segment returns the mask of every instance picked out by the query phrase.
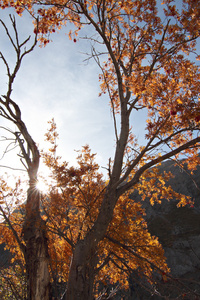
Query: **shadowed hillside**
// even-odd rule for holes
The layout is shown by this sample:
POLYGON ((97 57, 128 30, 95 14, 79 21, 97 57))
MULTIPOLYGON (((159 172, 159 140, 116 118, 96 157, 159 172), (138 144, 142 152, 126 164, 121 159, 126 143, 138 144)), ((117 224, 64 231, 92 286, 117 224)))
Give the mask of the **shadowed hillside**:
MULTIPOLYGON (((175 280, 169 282, 165 282, 161 288, 165 290, 164 294, 168 297, 164 299, 186 299, 190 300, 195 299, 200 299, 199 295, 191 295, 185 287, 187 286, 191 291, 195 291, 200 295, 200 211, 200 168, 199 166, 192 176, 188 172, 183 170, 177 165, 170 161, 166 161, 160 167, 160 172, 169 171, 174 175, 174 178, 170 179, 167 185, 170 185, 176 192, 191 196, 194 201, 194 205, 187 205, 184 207, 177 208, 178 201, 175 199, 169 201, 163 200, 161 205, 156 203, 153 207, 148 201, 143 202, 143 207, 146 208, 148 227, 151 234, 157 236, 164 249, 168 264, 171 270, 171 275, 175 280)), ((134 293, 129 299, 163 299, 161 296, 150 296, 138 288, 138 292, 134 293), (138 294, 137 298, 133 298, 138 294)), ((133 195, 133 199, 141 200, 136 191, 133 195)))

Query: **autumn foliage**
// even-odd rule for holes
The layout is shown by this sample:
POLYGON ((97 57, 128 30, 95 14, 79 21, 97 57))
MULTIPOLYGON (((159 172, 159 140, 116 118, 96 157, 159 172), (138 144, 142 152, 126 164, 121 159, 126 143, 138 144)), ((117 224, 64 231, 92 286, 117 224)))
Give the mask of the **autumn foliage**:
MULTIPOLYGON (((136 188, 143 201, 162 203, 162 199, 178 198, 180 206, 191 202, 190 198, 174 192, 166 183, 171 177, 170 173, 159 174, 158 167, 160 163, 168 159, 177 160, 183 154, 191 173, 200 161, 198 153, 200 140, 199 133, 200 128, 199 71, 197 45, 200 34, 200 1, 182 0, 176 6, 174 1, 134 0, 96 0, 14 1, 1 0, 1 8, 14 7, 17 13, 23 15, 23 10, 28 10, 34 21, 34 33, 42 46, 47 45, 55 32, 69 26, 68 35, 73 42, 77 43, 83 27, 87 26, 93 33, 86 38, 92 42, 91 56, 100 68, 99 80, 101 91, 99 95, 108 94, 112 114, 116 141, 114 158, 109 160, 107 168, 108 178, 104 180, 88 145, 78 152, 77 167, 73 167, 56 156, 56 127, 53 120, 46 137, 51 146, 49 153, 42 153, 44 161, 51 171, 52 180, 49 186, 49 192, 40 199, 41 210, 40 214, 45 223, 48 237, 49 265, 52 285, 56 291, 58 282, 68 284, 64 299, 92 299, 93 295, 98 297, 101 293, 101 287, 109 283, 115 286, 119 284, 128 289, 128 280, 135 272, 143 276, 147 283, 146 288, 154 287, 156 273, 159 279, 169 276, 162 248, 157 239, 149 234, 145 220, 145 213, 140 203, 134 201, 130 195, 136 188), (144 131, 144 141, 140 146, 134 133, 134 116, 138 111, 143 111, 147 116, 144 131)), ((18 221, 12 222, 6 230, 3 239, 11 247, 13 243, 23 246, 24 240, 17 240, 20 235, 20 225, 24 215, 14 214, 18 221)), ((6 222, 1 228, 8 226, 9 215, 2 209, 6 222)), ((2 194, 2 202, 6 196, 2 194)), ((19 258, 23 265, 23 257, 19 258)))
MULTIPOLYGON (((101 204, 105 191, 106 183, 99 172, 99 167, 95 162, 95 157, 88 146, 83 147, 82 151, 79 151, 77 159, 78 167, 68 167, 67 162, 62 162, 60 157, 56 157, 56 150, 57 146, 55 143, 57 135, 55 123, 52 121, 50 130, 47 135, 47 139, 51 144, 49 152, 41 154, 46 164, 51 170, 49 192, 45 195, 41 195, 42 203, 41 211, 48 229, 50 264, 52 283, 55 287, 59 283, 63 283, 67 282, 71 257, 75 246, 78 240, 83 239, 88 230, 90 230, 97 217, 99 208, 101 204)), ((114 215, 105 237, 101 242, 96 250, 98 253, 95 271, 95 277, 96 297, 100 291, 101 284, 106 285, 109 283, 114 286, 119 285, 125 289, 129 288, 128 281, 131 273, 137 270, 151 282, 155 280, 152 276, 152 271, 155 270, 161 275, 169 271, 166 264, 163 250, 157 239, 149 234, 146 223, 144 219, 145 213, 140 204, 129 197, 131 192, 121 196, 115 208, 114 215)), ((6 275, 1 276, 4 284, 8 281, 19 289, 19 293, 23 297, 25 280, 26 276, 24 260, 16 236, 21 239, 24 216, 23 204, 21 204, 17 210, 10 215, 10 211, 2 207, 2 212, 5 216, 5 223, 1 224, 1 242, 6 243, 6 248, 14 254, 12 262, 18 270, 14 276, 8 275, 12 267, 8 267, 6 275), (20 282, 22 275, 24 279, 22 283, 20 282), (10 227, 7 221, 9 219, 10 227)), ((17 198, 22 192, 17 185, 16 190, 6 195, 9 188, 5 187, 2 196, 2 204, 7 204, 11 197, 17 198)), ((7 298, 10 292, 8 288, 7 298)))

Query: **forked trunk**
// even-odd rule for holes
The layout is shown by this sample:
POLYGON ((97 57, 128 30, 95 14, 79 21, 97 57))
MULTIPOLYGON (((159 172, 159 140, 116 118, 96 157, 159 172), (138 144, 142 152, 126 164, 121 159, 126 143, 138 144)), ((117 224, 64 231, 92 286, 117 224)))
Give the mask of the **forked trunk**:
POLYGON ((28 192, 26 208, 26 217, 23 228, 23 233, 24 241, 26 245, 25 250, 25 256, 27 276, 27 300, 51 300, 50 281, 50 276, 48 266, 49 263, 48 248, 46 233, 46 226, 40 215, 39 207, 40 199, 40 193, 36 190, 29 188, 28 192))

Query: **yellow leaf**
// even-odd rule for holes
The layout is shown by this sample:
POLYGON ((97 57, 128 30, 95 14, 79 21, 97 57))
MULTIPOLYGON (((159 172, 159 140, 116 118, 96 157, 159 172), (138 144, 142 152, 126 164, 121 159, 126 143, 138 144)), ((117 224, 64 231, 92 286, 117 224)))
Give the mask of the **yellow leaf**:
POLYGON ((177 102, 178 104, 182 104, 183 103, 181 99, 179 98, 178 97, 177 102))

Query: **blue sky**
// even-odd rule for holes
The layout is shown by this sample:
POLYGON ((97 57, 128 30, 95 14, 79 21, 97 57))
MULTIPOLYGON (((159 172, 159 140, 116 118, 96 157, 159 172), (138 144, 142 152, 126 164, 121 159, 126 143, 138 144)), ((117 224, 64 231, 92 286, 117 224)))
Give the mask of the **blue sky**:
MULTIPOLYGON (((98 79, 99 69, 95 62, 91 60, 87 65, 84 60, 87 56, 82 52, 90 52, 89 43, 80 39, 75 43, 69 40, 67 34, 67 28, 63 28, 58 34, 56 33, 51 36, 52 42, 44 48, 36 47, 33 52, 25 58, 15 81, 13 90, 12 99, 18 103, 22 111, 22 117, 25 122, 30 133, 41 150, 45 147, 44 136, 48 126, 47 122, 54 117, 58 127, 58 132, 60 136, 58 152, 62 157, 72 165, 75 163, 75 158, 78 154, 73 150, 79 150, 84 144, 89 144, 93 153, 97 153, 97 161, 100 166, 106 167, 110 157, 113 158, 115 142, 113 122, 109 104, 108 96, 98 97, 100 91, 98 79)), ((19 36, 26 37, 32 33, 33 27, 31 18, 27 15, 16 18, 19 31, 19 36)), ((0 50, 5 54, 11 66, 14 62, 14 54, 9 43, 7 38, 2 33, 2 26, 1 28, 0 50)), ((19 160, 12 152, 0 162, 1 165, 19 166, 19 160)), ((0 94, 5 93, 7 80, 5 76, 6 71, 0 63, 0 94)), ((134 122, 136 136, 139 138, 144 124, 140 119, 145 117, 139 114, 134 122)), ((8 9, 0 12, 0 16, 9 27, 10 21, 8 15, 12 12, 8 9)), ((1 174, 6 170, 1 167, 1 174)), ((0 119, 1 125, 4 125, 4 121, 0 119)), ((2 144, 0 147, 2 153, 3 149, 2 144)))

